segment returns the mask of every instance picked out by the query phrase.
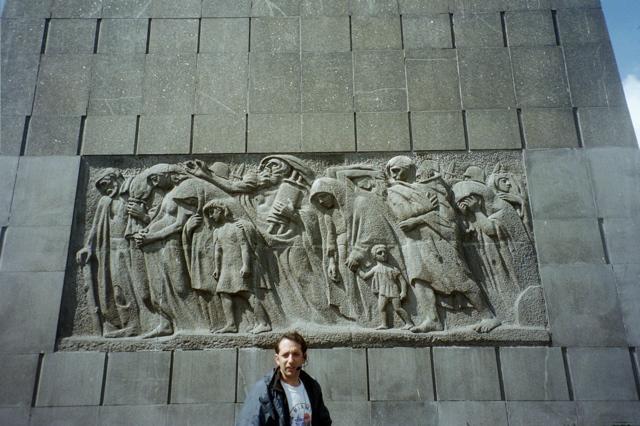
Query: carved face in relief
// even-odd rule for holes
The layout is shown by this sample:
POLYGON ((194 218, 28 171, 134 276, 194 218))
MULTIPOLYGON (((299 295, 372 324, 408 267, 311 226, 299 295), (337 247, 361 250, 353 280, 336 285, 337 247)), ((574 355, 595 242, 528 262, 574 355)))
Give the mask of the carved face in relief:
POLYGON ((109 197, 114 198, 119 192, 120 187, 121 183, 119 178, 114 174, 109 174, 99 179, 96 183, 96 187, 100 193, 109 197))
POLYGON ((314 197, 318 204, 324 208, 328 210, 332 209, 334 207, 335 203, 335 199, 333 195, 329 193, 321 192, 317 193, 314 197))
POLYGON ((219 206, 217 206, 210 208, 207 212, 209 217, 214 223, 218 223, 222 221, 224 217, 224 213, 223 208, 219 206))
POLYGON ((382 247, 377 247, 374 252, 374 257, 376 261, 384 263, 387 262, 388 256, 387 250, 386 248, 381 246, 382 247))
POLYGON ((501 177, 497 180, 496 185, 496 187, 498 191, 502 192, 507 193, 509 192, 512 185, 508 177, 501 177))

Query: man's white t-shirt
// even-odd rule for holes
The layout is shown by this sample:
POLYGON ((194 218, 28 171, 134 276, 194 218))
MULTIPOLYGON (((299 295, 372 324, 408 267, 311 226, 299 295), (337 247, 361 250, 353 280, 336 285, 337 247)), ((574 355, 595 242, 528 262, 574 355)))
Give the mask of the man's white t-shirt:
POLYGON ((310 400, 302 382, 296 387, 289 385, 286 383, 281 381, 286 395, 290 412, 291 426, 304 426, 311 425, 311 411, 310 400))

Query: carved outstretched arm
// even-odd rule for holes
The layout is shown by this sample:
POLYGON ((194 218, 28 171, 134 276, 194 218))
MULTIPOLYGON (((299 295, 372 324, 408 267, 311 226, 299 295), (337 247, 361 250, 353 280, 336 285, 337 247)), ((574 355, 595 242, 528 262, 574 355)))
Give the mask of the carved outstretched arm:
POLYGON ((200 178, 213 184, 223 190, 229 193, 243 193, 255 191, 255 185, 251 185, 249 182, 243 181, 233 181, 219 176, 209 170, 201 160, 197 160, 193 161, 188 161, 185 165, 186 171, 196 177, 200 178))

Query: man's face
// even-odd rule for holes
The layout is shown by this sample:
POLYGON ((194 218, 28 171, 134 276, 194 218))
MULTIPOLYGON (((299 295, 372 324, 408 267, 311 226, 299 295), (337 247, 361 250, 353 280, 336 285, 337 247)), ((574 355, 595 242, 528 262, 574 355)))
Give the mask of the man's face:
POLYGON ((326 193, 318 193, 316 197, 317 199, 318 204, 319 204, 326 209, 330 209, 334 207, 334 198, 332 194, 326 193))
POLYGON ((408 176, 408 168, 397 165, 395 165, 391 167, 390 166, 389 171, 390 177, 394 180, 404 182, 407 180, 408 176))
POLYGON ((221 221, 223 214, 222 209, 219 207, 213 207, 209 212, 209 217, 214 223, 218 223, 221 221))
POLYGON ((297 381, 300 371, 296 369, 303 366, 305 359, 300 344, 294 341, 287 339, 283 339, 279 345, 279 352, 275 354, 275 359, 283 381, 287 382, 292 380, 297 381))
POLYGON ((498 190, 505 193, 509 192, 512 186, 508 178, 506 177, 502 177, 497 180, 497 185, 496 185, 498 190))
POLYGON ((382 248, 378 248, 375 252, 375 258, 377 261, 385 263, 387 260, 387 253, 386 249, 382 248))
POLYGON ((112 198, 118 194, 119 186, 119 182, 116 176, 111 174, 104 177, 97 182, 97 188, 102 194, 112 198))

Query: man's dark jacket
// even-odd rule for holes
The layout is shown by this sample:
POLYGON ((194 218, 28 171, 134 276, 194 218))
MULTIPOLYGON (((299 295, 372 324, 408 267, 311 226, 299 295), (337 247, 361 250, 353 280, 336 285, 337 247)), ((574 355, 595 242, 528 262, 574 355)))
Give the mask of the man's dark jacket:
MULTIPOLYGON (((237 422, 237 426, 255 425, 260 426, 290 426, 289 408, 286 395, 281 383, 279 370, 275 368, 272 372, 266 375, 263 379, 256 383, 247 396, 237 422)), ((309 398, 312 412, 312 426, 319 426, 331 425, 332 421, 328 410, 324 403, 321 388, 317 381, 304 371, 300 371, 300 379, 304 385, 309 398)))

